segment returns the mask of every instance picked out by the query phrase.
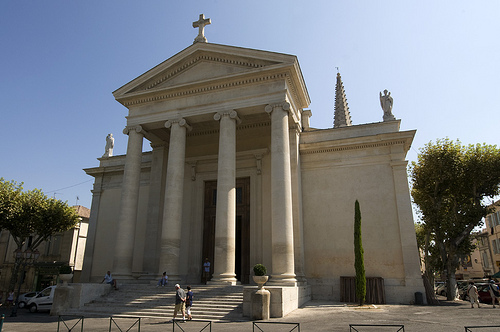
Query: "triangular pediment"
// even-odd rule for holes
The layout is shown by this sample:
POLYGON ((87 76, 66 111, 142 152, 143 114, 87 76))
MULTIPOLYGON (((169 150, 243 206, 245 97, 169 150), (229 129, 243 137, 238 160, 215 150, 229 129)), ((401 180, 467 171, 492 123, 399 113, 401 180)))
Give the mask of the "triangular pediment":
POLYGON ((256 73, 283 66, 293 66, 296 62, 295 56, 278 53, 213 44, 203 43, 198 43, 189 47, 118 89, 113 94, 117 100, 135 95, 158 91, 213 80, 218 80, 231 77, 232 78, 251 73, 256 73))
POLYGON ((214 53, 200 52, 166 68, 161 72, 135 88, 129 92, 134 92, 145 91, 153 89, 160 89, 208 80, 220 78, 250 71, 264 67, 279 64, 279 62, 266 61, 225 55, 226 54, 214 53))

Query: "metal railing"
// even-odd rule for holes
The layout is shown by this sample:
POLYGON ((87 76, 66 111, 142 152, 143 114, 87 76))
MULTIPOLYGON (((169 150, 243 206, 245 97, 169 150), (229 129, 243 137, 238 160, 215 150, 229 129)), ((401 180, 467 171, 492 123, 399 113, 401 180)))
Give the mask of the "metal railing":
POLYGON ((493 325, 491 326, 465 326, 464 329, 465 327, 465 332, 473 332, 472 328, 473 329, 490 328, 500 328, 500 325, 493 325))
POLYGON ((404 332, 404 325, 400 325, 382 324, 349 324, 350 330, 351 331, 361 332, 355 327, 368 327, 366 328, 373 327, 390 327, 399 328, 395 331, 397 332, 401 332, 400 331, 404 332))
POLYGON ((137 332, 140 332, 140 324, 141 318, 139 317, 115 317, 111 316, 110 319, 109 332, 111 332, 113 324, 117 327, 120 332, 126 332, 130 331, 137 323, 137 332), (118 324, 116 320, 117 319, 124 319, 122 320, 129 319, 133 319, 135 320, 132 325, 125 330, 122 330, 122 329, 118 324))
POLYGON ((65 327, 66 329, 65 330, 69 332, 74 331, 76 331, 75 328, 80 322, 81 324, 81 331, 83 332, 83 330, 84 316, 67 316, 59 315, 58 318, 58 322, 57 331, 59 332, 61 327, 65 327), (78 319, 70 328, 67 323, 70 319, 78 319), (66 321, 65 319, 66 316, 66 321))
MULTIPOLYGON (((189 321, 189 324, 186 325, 190 326, 190 331, 193 331, 193 325, 200 325, 197 323, 201 323, 202 326, 205 322, 206 323, 205 325, 201 327, 200 332, 205 330, 208 326, 208 331, 212 331, 211 329, 212 325, 212 321, 204 320, 192 320, 194 321, 189 321)), ((185 331, 182 326, 184 326, 185 323, 179 324, 180 321, 178 320, 174 320, 172 326, 173 324, 173 331, 177 330, 176 329, 176 327, 182 331, 184 332, 185 331)))
POLYGON ((265 331, 258 325, 263 324, 263 325, 270 324, 275 324, 288 325, 292 325, 294 326, 289 332, 296 330, 298 332, 300 332, 300 323, 281 322, 252 322, 252 327, 253 325, 252 331, 255 331, 256 327, 259 331, 265 331))

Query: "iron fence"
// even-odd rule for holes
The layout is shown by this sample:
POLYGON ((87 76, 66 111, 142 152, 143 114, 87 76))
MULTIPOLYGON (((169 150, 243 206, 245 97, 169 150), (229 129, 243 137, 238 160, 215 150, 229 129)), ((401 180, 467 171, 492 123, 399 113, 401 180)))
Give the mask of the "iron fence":
POLYGON ((400 332, 400 331, 404 332, 404 325, 400 325, 382 324, 349 324, 350 330, 351 332, 353 331, 360 332, 357 328, 363 327, 361 328, 380 327, 392 327, 396 329, 397 328, 396 332, 400 332))
POLYGON ((252 322, 253 327, 251 331, 255 331, 256 327, 259 331, 266 331, 258 325, 262 325, 271 324, 277 325, 279 324, 284 325, 293 325, 293 327, 289 332, 296 330, 298 332, 300 332, 300 323, 281 322, 252 322))
POLYGON ((62 327, 65 327, 65 330, 69 332, 75 331, 75 329, 74 329, 77 325, 81 323, 81 332, 83 332, 83 330, 84 316, 67 316, 59 315, 58 318, 58 322, 57 331, 59 332, 62 327), (70 328, 67 323, 71 319, 76 319, 74 318, 78 319, 70 328), (65 319, 66 316, 66 321, 65 319))
POLYGON ((110 319, 109 332, 111 332, 112 331, 113 323, 120 332, 127 332, 137 325, 137 332, 140 332, 140 324, 141 318, 139 317, 115 317, 111 316, 110 319), (129 326, 128 329, 124 330, 118 325, 117 320, 118 319, 124 319, 122 320, 128 319, 132 319, 134 320, 132 324, 132 325, 129 326))
POLYGON ((186 323, 180 324, 178 323, 181 321, 175 320, 174 320, 172 326, 173 324, 173 331, 175 331, 177 327, 181 331, 185 332, 183 326, 190 326, 190 331, 194 331, 193 326, 201 326, 200 332, 206 330, 208 327, 207 331, 211 331, 212 323, 212 321, 204 320, 199 320, 189 321, 189 324, 183 325, 186 323), (202 324, 197 324, 200 323, 202 324))
POLYGON ((464 329, 465 327, 465 332, 473 332, 472 328, 473 329, 477 329, 488 328, 500 328, 500 325, 495 325, 497 326, 465 326, 464 329))

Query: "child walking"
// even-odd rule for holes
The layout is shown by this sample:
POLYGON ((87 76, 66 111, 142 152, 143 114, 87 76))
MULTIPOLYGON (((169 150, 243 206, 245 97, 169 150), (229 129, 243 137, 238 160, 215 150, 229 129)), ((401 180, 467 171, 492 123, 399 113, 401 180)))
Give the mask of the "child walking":
POLYGON ((191 309, 193 301, 193 297, 194 295, 192 291, 190 286, 187 286, 187 290, 188 290, 186 297, 186 302, 187 318, 188 320, 192 320, 191 311, 191 309))

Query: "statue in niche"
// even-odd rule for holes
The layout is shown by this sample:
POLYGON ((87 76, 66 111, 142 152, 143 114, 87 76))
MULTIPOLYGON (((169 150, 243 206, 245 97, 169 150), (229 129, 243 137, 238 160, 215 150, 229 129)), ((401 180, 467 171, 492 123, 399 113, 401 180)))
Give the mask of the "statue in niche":
POLYGON ((101 157, 106 158, 113 156, 114 141, 113 134, 112 135, 111 133, 107 135, 106 140, 105 152, 103 156, 101 157))
POLYGON ((383 96, 381 91, 380 94, 380 100, 381 106, 384 112, 383 119, 384 122, 387 121, 395 120, 395 118, 393 114, 392 115, 393 98, 391 97, 391 93, 386 89, 384 90, 384 94, 383 96))

